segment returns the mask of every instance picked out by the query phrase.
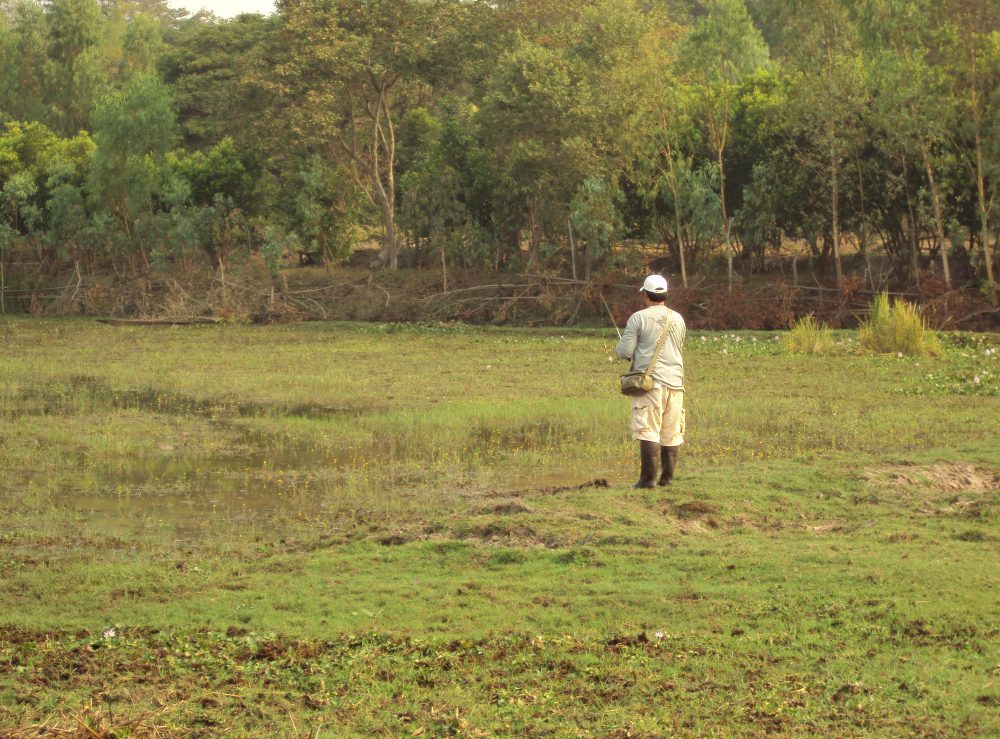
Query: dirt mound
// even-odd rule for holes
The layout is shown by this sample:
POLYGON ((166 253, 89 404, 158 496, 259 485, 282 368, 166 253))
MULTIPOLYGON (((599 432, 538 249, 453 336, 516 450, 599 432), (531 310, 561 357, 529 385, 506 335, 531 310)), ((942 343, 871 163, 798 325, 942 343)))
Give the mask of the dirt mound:
POLYGON ((870 490, 868 497, 858 497, 861 501, 877 503, 882 499, 888 498, 923 515, 957 516, 980 519, 992 516, 1000 505, 1000 472, 968 463, 940 463, 933 465, 886 465, 871 469, 864 475, 870 490))
POLYGON ((1000 490, 1000 473, 967 463, 941 463, 929 466, 889 465, 870 470, 865 476, 868 482, 883 486, 911 488, 916 487, 926 487, 937 491, 959 493, 982 493, 994 490, 1000 490))
POLYGON ((479 513, 484 515, 489 514, 504 515, 530 514, 534 512, 529 508, 515 501, 511 501, 493 506, 487 507, 480 509, 479 513))
POLYGON ((673 508, 679 517, 686 518, 695 518, 707 515, 716 514, 720 511, 719 506, 702 501, 690 501, 678 505, 673 508))

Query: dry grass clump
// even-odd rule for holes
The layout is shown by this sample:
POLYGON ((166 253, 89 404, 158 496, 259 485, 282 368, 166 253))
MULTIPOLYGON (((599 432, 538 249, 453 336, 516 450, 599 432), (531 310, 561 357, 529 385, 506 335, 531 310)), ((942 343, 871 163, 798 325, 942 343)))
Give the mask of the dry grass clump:
POLYGON ((941 351, 940 343, 935 333, 928 328, 917 307, 903 300, 898 299, 891 302, 887 293, 882 293, 876 298, 871 307, 868 320, 859 328, 859 342, 861 349, 877 353, 893 353, 916 356, 938 356, 941 351))
POLYGON ((790 331, 783 336, 783 343, 788 350, 795 353, 804 353, 821 354, 829 352, 834 347, 834 339, 831 329, 822 323, 817 323, 811 315, 799 320, 790 331))

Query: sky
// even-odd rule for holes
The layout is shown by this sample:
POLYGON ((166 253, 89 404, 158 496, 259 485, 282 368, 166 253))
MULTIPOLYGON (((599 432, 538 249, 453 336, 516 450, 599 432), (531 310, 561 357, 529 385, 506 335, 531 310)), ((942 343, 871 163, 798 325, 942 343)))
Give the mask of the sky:
POLYGON ((274 0, 168 0, 168 5, 172 8, 183 8, 193 13, 203 8, 212 12, 219 17, 230 18, 242 13, 260 13, 266 15, 274 11, 274 0))

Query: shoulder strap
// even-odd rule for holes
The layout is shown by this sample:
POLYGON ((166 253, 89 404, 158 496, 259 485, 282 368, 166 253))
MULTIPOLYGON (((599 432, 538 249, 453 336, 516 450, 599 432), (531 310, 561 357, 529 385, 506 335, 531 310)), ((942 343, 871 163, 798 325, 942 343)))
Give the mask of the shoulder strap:
POLYGON ((651 375, 663 346, 671 328, 675 322, 670 317, 669 312, 664 321, 664 327, 656 345, 652 357, 645 373, 646 378, 651 375))

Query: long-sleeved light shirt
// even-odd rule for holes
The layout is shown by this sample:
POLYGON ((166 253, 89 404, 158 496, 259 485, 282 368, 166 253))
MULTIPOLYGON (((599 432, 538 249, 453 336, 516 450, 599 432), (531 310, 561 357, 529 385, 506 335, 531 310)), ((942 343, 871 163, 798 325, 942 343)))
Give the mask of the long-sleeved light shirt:
POLYGON ((670 329, 652 373, 655 381, 672 389, 683 390, 683 382, 684 378, 682 348, 686 334, 686 326, 682 316, 678 313, 662 305, 654 305, 632 314, 628 320, 620 342, 616 347, 615 352, 619 358, 632 360, 632 369, 646 371, 664 326, 664 321, 670 321, 670 329))

